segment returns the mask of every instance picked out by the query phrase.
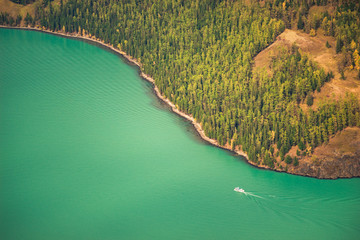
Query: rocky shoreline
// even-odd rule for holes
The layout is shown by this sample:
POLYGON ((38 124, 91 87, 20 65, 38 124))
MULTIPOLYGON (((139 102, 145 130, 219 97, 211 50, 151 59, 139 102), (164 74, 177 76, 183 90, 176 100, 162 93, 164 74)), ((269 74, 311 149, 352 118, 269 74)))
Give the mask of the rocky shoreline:
POLYGON ((267 166, 262 164, 257 164, 249 160, 247 153, 237 148, 234 151, 229 144, 224 146, 219 144, 215 139, 212 139, 207 136, 202 128, 201 124, 196 121, 193 117, 179 110, 174 103, 172 103, 169 99, 162 95, 153 78, 142 71, 142 65, 134 58, 109 44, 104 43, 102 40, 89 36, 85 36, 75 33, 54 32, 46 29, 29 27, 17 27, 0 25, 1 28, 17 29, 37 31, 61 36, 71 38, 79 39, 100 45, 118 54, 130 63, 139 67, 139 73, 142 78, 153 84, 156 96, 168 105, 172 110, 174 112, 192 123, 201 138, 205 141, 217 147, 228 150, 245 158, 248 163, 258 168, 272 170, 280 172, 285 172, 291 174, 312 177, 330 179, 342 178, 359 177, 360 175, 360 162, 359 157, 355 157, 355 161, 347 161, 343 163, 340 161, 332 160, 332 164, 325 164, 328 166, 333 166, 338 169, 347 165, 346 163, 356 163, 353 171, 345 171, 347 174, 342 174, 343 171, 320 171, 320 165, 309 163, 302 163, 297 167, 292 167, 287 170, 271 169, 267 166), (326 174, 326 172, 331 172, 331 174, 326 174))

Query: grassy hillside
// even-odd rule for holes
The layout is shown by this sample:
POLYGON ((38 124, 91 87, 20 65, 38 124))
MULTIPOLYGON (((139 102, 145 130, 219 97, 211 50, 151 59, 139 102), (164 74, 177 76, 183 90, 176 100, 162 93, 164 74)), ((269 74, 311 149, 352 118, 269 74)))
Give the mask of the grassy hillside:
POLYGON ((22 21, 21 21, 23 24, 23 21, 26 17, 28 13, 32 16, 35 17, 35 11, 40 5, 40 0, 35 3, 25 5, 17 4, 9 0, 0 0, 0 12, 4 13, 8 13, 13 19, 14 24, 16 23, 16 19, 20 16, 22 21))

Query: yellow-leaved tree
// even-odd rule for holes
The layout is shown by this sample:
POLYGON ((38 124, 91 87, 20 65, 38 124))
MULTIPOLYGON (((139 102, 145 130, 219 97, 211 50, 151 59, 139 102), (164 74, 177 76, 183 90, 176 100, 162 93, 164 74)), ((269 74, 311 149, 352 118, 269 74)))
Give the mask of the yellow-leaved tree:
POLYGON ((360 57, 359 53, 357 49, 356 48, 353 54, 354 63, 354 67, 356 70, 360 70, 360 57))

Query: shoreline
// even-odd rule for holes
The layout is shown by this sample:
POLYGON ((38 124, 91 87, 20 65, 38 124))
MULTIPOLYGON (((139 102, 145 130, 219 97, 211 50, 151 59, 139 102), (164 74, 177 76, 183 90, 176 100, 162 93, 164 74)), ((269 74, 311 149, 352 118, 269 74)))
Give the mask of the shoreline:
POLYGON ((249 160, 247 153, 241 150, 237 149, 233 150, 229 144, 223 146, 219 144, 216 140, 211 138, 207 136, 201 126, 192 116, 185 113, 179 110, 174 103, 172 103, 169 99, 162 95, 153 78, 142 71, 142 65, 138 61, 138 60, 132 57, 125 52, 118 49, 109 44, 104 43, 103 41, 99 39, 81 35, 76 33, 72 33, 54 32, 46 29, 31 27, 9 26, 4 25, 0 25, 0 28, 13 29, 17 29, 29 31, 36 31, 55 35, 63 37, 68 38, 85 41, 91 44, 94 44, 107 50, 110 50, 114 53, 118 55, 125 60, 127 64, 133 65, 137 66, 140 77, 152 84, 156 96, 163 102, 170 107, 172 111, 181 117, 191 122, 200 138, 207 143, 230 152, 245 159, 247 163, 256 168, 261 169, 271 170, 276 172, 283 173, 300 176, 321 179, 328 179, 355 178, 358 176, 346 177, 339 177, 333 178, 327 177, 323 178, 318 176, 305 173, 301 173, 294 171, 289 171, 277 169, 273 169, 265 165, 261 164, 257 164, 249 160))
POLYGON ((245 158, 247 162, 256 167, 269 169, 268 168, 259 166, 249 160, 247 153, 240 150, 232 150, 230 147, 222 146, 214 139, 209 138, 205 133, 201 126, 192 116, 185 113, 179 110, 169 99, 162 95, 153 78, 142 71, 142 65, 134 58, 129 55, 125 52, 118 49, 109 44, 105 43, 101 40, 87 36, 83 36, 79 34, 66 33, 60 32, 54 32, 46 29, 31 27, 8 26, 4 25, 0 25, 1 28, 14 29, 18 29, 32 31, 36 31, 51 34, 68 38, 78 39, 97 44, 109 49, 122 57, 130 64, 135 65, 139 68, 139 73, 140 77, 153 84, 155 93, 158 98, 164 102, 170 107, 173 112, 191 122, 195 128, 200 137, 205 141, 219 148, 224 149, 241 156, 245 158))

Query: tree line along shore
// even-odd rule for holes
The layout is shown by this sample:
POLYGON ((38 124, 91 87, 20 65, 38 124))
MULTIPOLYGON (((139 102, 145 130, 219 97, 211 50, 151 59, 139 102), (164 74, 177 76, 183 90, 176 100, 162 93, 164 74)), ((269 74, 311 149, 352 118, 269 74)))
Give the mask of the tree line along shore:
POLYGON ((277 36, 287 28, 297 29, 313 35, 320 34, 334 37, 336 42, 335 49, 341 60, 337 70, 345 81, 347 71, 360 73, 360 23, 359 4, 355 1, 344 1, 340 4, 336 1, 327 0, 319 1, 260 1, 250 4, 245 1, 178 1, 174 0, 152 1, 122 1, 63 0, 59 1, 41 1, 33 14, 20 15, 15 18, 5 12, 0 13, 0 24, 14 26, 35 26, 57 32, 70 33, 97 39, 137 60, 143 73, 153 78, 159 95, 173 103, 175 108, 191 117, 194 122, 198 124, 204 135, 222 147, 246 154, 252 164, 280 171, 288 171, 300 166, 303 159, 311 155, 318 146, 328 143, 333 136, 347 127, 360 127, 360 108, 359 99, 350 92, 343 97, 321 102, 316 109, 312 109, 314 94, 321 91, 325 83, 331 81, 334 76, 334 72, 327 72, 295 45, 283 49, 273 56, 267 69, 255 69, 253 65, 255 56, 276 40, 277 36), (300 108, 301 103, 310 107, 306 110, 300 108), (293 148, 297 154, 289 154, 293 148))

